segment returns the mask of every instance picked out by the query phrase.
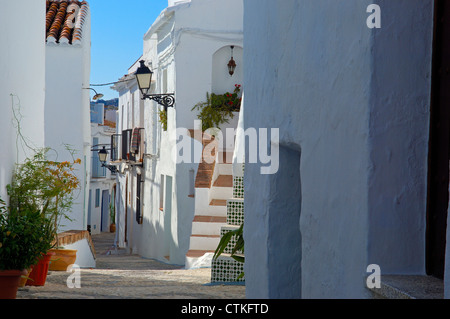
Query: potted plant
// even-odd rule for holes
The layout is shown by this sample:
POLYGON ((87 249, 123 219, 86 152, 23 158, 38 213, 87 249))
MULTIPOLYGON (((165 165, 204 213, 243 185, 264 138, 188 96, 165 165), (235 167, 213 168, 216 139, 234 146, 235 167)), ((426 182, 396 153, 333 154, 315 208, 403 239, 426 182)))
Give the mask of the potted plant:
POLYGON ((0 299, 15 299, 21 277, 26 276, 28 268, 36 263, 41 250, 41 239, 42 216, 39 210, 34 210, 28 207, 23 208, 21 211, 10 211, 6 206, 4 201, 0 199, 0 299))
POLYGON ((27 282, 24 284, 32 286, 44 286, 46 281, 50 263, 50 259, 56 254, 50 250, 54 247, 54 233, 52 221, 47 218, 41 212, 41 222, 39 230, 41 235, 39 239, 38 246, 38 250, 40 254, 35 265, 32 266, 28 274, 27 282))
MULTIPOLYGON (((73 191, 78 187, 79 182, 74 172, 74 165, 82 163, 80 159, 61 162, 51 161, 46 158, 50 148, 44 148, 35 151, 34 156, 25 160, 22 164, 16 166, 13 174, 12 183, 7 186, 8 194, 10 198, 12 209, 20 211, 23 207, 27 207, 40 210, 41 214, 45 219, 46 238, 54 248, 48 250, 52 253, 56 254, 50 266, 49 270, 67 270, 65 269, 53 269, 54 266, 65 259, 65 256, 59 257, 57 254, 61 252, 57 233, 61 220, 64 218, 71 220, 67 213, 71 207, 73 202, 73 191)), ((76 251, 70 250, 64 250, 64 255, 68 252, 76 257, 76 251)), ((46 267, 42 267, 44 272, 46 267)), ((50 245, 48 241, 46 246, 50 245)))
POLYGON ((202 120, 202 130, 205 131, 210 128, 214 128, 224 123, 228 123, 230 118, 234 117, 233 112, 237 112, 240 110, 241 100, 240 93, 242 85, 236 84, 233 93, 226 92, 225 94, 222 94, 206 93, 206 101, 196 104, 192 109, 192 111, 199 110, 198 119, 202 120))
POLYGON ((113 202, 111 201, 109 205, 110 211, 110 221, 111 219, 110 228, 110 232, 113 233, 116 231, 115 218, 115 210, 113 202))

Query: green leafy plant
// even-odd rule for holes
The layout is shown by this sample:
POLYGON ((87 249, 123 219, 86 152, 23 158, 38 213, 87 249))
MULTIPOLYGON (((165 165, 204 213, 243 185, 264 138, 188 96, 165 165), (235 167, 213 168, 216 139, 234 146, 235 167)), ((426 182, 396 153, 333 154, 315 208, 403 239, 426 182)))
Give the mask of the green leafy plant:
POLYGON ((167 131, 167 124, 168 126, 167 111, 165 110, 160 110, 158 114, 159 114, 159 120, 162 125, 164 131, 167 131))
POLYGON ((48 239, 57 240, 57 230, 62 218, 71 219, 67 213, 72 206, 74 197, 73 192, 79 185, 79 181, 74 172, 74 165, 82 163, 80 159, 71 161, 57 162, 47 160, 47 154, 50 148, 44 148, 36 151, 33 157, 26 159, 23 163, 16 165, 14 170, 11 184, 7 185, 7 191, 10 198, 10 212, 20 214, 24 211, 39 211, 45 220, 46 228, 48 239))
MULTIPOLYGON (((112 224, 115 224, 115 211, 114 202, 112 199, 111 202, 109 204, 110 216, 110 220, 112 224)), ((114 195, 111 197, 114 198, 114 195)))
POLYGON ((39 210, 34 210, 29 207, 23 209, 19 212, 17 211, 13 212, 8 210, 4 201, 0 199, 0 270, 21 270, 26 269, 37 263, 39 256, 51 248, 51 244, 46 237, 51 231, 51 226, 48 220, 43 216, 39 210))
POLYGON ((227 93, 219 95, 212 93, 206 93, 206 101, 200 102, 193 107, 192 111, 196 110, 200 111, 198 117, 202 122, 202 130, 205 131, 210 128, 214 128, 224 123, 228 123, 230 118, 234 118, 233 112, 237 112, 240 110, 241 100, 240 93, 242 85, 236 84, 233 93, 227 93))
MULTIPOLYGON (((244 263, 245 262, 244 249, 244 244, 243 231, 244 223, 238 229, 226 232, 221 238, 217 248, 216 249, 213 258, 216 259, 222 254, 235 235, 236 239, 236 242, 231 252, 231 257, 235 260, 239 262, 244 263)), ((244 271, 236 278, 239 279, 244 276, 244 271)))

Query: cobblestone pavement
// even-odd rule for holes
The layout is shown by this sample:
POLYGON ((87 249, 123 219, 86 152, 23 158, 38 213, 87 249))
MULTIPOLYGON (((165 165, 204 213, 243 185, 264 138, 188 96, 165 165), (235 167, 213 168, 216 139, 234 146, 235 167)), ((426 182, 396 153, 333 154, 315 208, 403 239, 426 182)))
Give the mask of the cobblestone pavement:
POLYGON ((179 266, 168 265, 154 260, 142 258, 140 256, 126 254, 122 251, 115 252, 113 246, 114 234, 108 233, 103 233, 99 235, 93 235, 92 238, 96 252, 96 269, 80 269, 81 288, 68 288, 67 280, 71 273, 60 271, 49 271, 45 285, 41 287, 26 286, 18 290, 17 299, 140 299, 245 299, 245 285, 210 285, 211 268, 204 268, 187 270, 179 266))

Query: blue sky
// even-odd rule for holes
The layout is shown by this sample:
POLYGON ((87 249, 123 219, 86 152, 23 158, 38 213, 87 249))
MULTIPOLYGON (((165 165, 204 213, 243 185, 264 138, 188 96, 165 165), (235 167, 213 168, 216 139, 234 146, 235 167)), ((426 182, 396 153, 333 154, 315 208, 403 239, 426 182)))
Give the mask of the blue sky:
MULTIPOLYGON (((159 15, 168 5, 168 0, 129 0, 125 1, 115 0, 89 0, 89 4, 91 12, 91 84, 101 84, 114 82, 127 73, 128 68, 140 57, 143 51, 143 36, 159 15)), ((96 91, 105 95, 103 99, 109 99, 118 97, 118 93, 110 89, 109 86, 93 87, 96 91)))

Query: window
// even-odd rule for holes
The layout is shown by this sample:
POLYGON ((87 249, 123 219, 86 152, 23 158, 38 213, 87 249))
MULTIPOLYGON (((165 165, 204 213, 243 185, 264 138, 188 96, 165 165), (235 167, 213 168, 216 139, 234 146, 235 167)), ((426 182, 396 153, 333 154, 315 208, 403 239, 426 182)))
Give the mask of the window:
POLYGON ((142 214, 141 213, 141 184, 142 180, 141 178, 141 174, 137 174, 136 185, 136 220, 138 224, 142 224, 143 218, 142 214))
POLYGON ((120 142, 121 134, 113 134, 111 137, 111 161, 118 161, 120 158, 120 146, 119 148, 120 142))
POLYGON ((130 129, 122 131, 122 150, 121 152, 122 156, 122 160, 143 163, 144 147, 145 143, 143 138, 145 137, 143 128, 133 128, 135 129, 130 129))
POLYGON ((100 189, 96 189, 95 194, 95 207, 99 207, 100 205, 100 189))
POLYGON ((160 190, 159 188, 160 194, 160 210, 163 211, 164 207, 164 175, 161 174, 160 181, 160 190))
POLYGON ((163 83, 162 82, 163 93, 167 93, 168 89, 168 78, 167 69, 166 67, 163 71, 162 81, 163 83))
POLYGON ((130 160, 130 154, 131 136, 132 130, 130 129, 128 130, 126 130, 122 131, 122 159, 125 160, 130 160))
MULTIPOLYGON (((105 177, 106 177, 106 168, 102 166, 101 162, 99 161, 98 152, 92 152, 92 177, 96 178, 105 177)), ((99 142, 98 138, 93 138, 93 145, 96 149, 100 147, 97 146, 99 142)))

